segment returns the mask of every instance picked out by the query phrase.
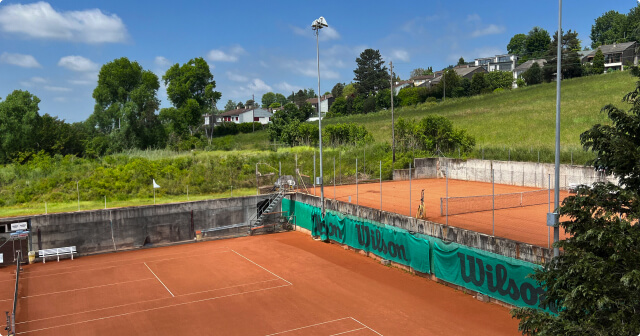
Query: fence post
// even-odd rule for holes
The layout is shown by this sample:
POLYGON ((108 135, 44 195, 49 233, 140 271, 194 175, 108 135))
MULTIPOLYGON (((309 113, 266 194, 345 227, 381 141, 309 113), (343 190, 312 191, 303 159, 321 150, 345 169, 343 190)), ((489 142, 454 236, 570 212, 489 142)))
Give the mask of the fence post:
POLYGON ((187 199, 189 202, 189 187, 187 184, 186 188, 187 192, 187 199))
MULTIPOLYGON (((551 213, 551 174, 548 174, 548 213, 551 213)), ((550 226, 546 226, 548 227, 548 248, 550 248, 550 226)))
POLYGON ((509 148, 508 153, 508 161, 510 161, 511 148, 510 150, 509 148))
POLYGON ((382 205, 383 201, 382 196, 382 174, 381 161, 379 161, 380 167, 379 166, 380 174, 380 210, 382 210, 382 205))
POLYGON ((259 195, 259 189, 258 172, 258 164, 257 162, 255 167, 256 182, 256 186, 257 194, 255 195, 259 195))
POLYGON ((359 201, 358 194, 359 196, 358 189, 358 167, 358 160, 356 157, 356 167, 355 171, 356 183, 356 216, 358 215, 359 211, 359 201))
POLYGON ((571 150, 571 165, 573 165, 573 150, 571 150))
POLYGON ((448 202, 449 198, 448 194, 448 190, 449 170, 449 165, 450 163, 447 159, 447 165, 445 170, 446 186, 445 197, 446 203, 445 201, 446 209, 445 215, 446 217, 446 224, 448 227, 448 202))
POLYGON ((482 160, 484 160, 484 148, 482 148, 482 160))
POLYGON ((313 182, 314 191, 314 195, 316 195, 316 160, 316 154, 314 149, 313 158, 313 162, 314 166, 313 171, 313 182))
POLYGON ((333 164, 333 175, 334 193, 334 201, 336 198, 336 160, 334 155, 333 164))
POLYGON ((47 203, 45 200, 45 214, 48 214, 47 203))
POLYGON ((409 207, 409 215, 411 218, 411 190, 412 176, 411 172, 412 164, 410 161, 409 172, 409 207))
POLYGON ((77 193, 78 199, 77 203, 78 207, 78 211, 80 211, 80 201, 79 186, 79 181, 76 182, 77 186, 77 193))
POLYGON ((279 177, 283 176, 282 175, 281 170, 282 169, 281 165, 281 161, 279 161, 279 177))

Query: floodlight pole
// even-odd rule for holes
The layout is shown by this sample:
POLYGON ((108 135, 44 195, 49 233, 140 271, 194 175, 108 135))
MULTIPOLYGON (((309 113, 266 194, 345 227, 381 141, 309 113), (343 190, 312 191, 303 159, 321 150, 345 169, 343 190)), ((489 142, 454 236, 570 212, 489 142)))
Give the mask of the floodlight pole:
POLYGON ((556 139, 555 148, 555 175, 554 206, 554 246, 553 250, 555 258, 559 257, 559 250, 557 243, 559 240, 559 217, 558 213, 559 203, 560 173, 560 119, 561 85, 562 75, 561 71, 562 31, 562 0, 559 0, 557 44, 557 58, 556 87, 556 124, 555 141, 556 139))
POLYGON ((394 92, 393 83, 394 79, 393 72, 393 66, 392 61, 390 61, 391 83, 390 88, 391 88, 390 92, 391 98, 391 105, 392 127, 392 163, 395 163, 395 132, 394 111, 394 92))
POLYGON ((324 219, 325 212, 323 180, 323 166, 322 155, 323 151, 322 144, 322 128, 321 123, 322 119, 321 110, 321 99, 320 78, 319 55, 319 30, 327 26, 326 23, 323 23, 324 19, 322 17, 315 21, 312 27, 316 34, 317 50, 317 60, 318 82, 318 102, 317 106, 318 114, 319 136, 319 149, 320 171, 320 176, 319 180, 321 196, 321 215, 324 219))

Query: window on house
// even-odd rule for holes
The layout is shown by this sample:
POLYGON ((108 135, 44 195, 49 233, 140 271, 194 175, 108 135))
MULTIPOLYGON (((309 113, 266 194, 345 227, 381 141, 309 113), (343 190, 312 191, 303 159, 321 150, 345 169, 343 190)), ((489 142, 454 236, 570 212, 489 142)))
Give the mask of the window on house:
POLYGON ((238 121, 239 119, 239 117, 235 117, 235 121, 238 121))
POLYGON ((271 119, 273 118, 269 117, 269 121, 273 120, 271 119))
POLYGON ((255 119, 252 121, 257 122, 261 121, 259 119, 261 118, 257 117, 252 118, 255 119))
POLYGON ((498 58, 498 62, 509 62, 511 61, 509 56, 502 56, 498 58))
POLYGON ((498 67, 500 71, 509 71, 513 70, 511 68, 511 64, 498 64, 500 65, 498 67))

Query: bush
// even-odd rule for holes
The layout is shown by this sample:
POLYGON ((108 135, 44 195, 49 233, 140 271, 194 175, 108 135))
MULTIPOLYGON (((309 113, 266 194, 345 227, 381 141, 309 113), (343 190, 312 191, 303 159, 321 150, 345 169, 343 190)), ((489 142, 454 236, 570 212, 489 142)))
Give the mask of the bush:
POLYGON ((242 133, 251 133, 255 130, 258 131, 263 129, 263 125, 259 122, 245 122, 247 123, 243 123, 237 124, 237 130, 242 133))
MULTIPOLYGON (((374 140, 364 126, 360 126, 353 123, 339 123, 341 124, 328 125, 323 128, 323 140, 328 144, 335 147, 340 145, 364 143, 374 140)), ((317 133, 317 127, 316 129, 316 135, 317 133)))
POLYGON ((504 89, 502 88, 497 88, 493 90, 493 93, 499 93, 504 91, 504 89))
POLYGON ((437 101, 438 100, 434 97, 428 97, 426 100, 427 103, 436 103, 437 101))
POLYGON ((469 153, 475 145, 475 139, 467 134, 465 130, 455 129, 451 121, 444 117, 436 115, 429 115, 418 122, 408 121, 403 118, 399 118, 396 124, 396 142, 400 151, 424 150, 436 155, 439 151, 446 154, 454 151, 459 148, 462 153, 469 153))

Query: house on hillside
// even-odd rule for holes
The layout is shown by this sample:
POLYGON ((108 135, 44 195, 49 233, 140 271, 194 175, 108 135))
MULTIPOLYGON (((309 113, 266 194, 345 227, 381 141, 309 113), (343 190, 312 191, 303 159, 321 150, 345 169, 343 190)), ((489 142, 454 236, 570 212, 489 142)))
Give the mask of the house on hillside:
MULTIPOLYGON (((465 78, 471 80, 475 73, 487 73, 486 69, 480 66, 463 65, 463 66, 454 67, 453 69, 461 78, 465 78)), ((423 84, 426 87, 430 87, 438 84, 442 79, 443 71, 439 71, 435 73, 437 77, 428 82, 428 86, 423 84)))
POLYGON ((523 73, 530 69, 533 64, 536 63, 542 68, 546 63, 546 59, 536 59, 534 60, 529 60, 516 67, 513 71, 513 76, 514 80, 513 85, 514 88, 517 88, 516 79, 521 78, 523 73))
POLYGON ((411 87, 414 85, 412 80, 411 79, 409 80, 401 81, 397 81, 393 83, 394 95, 397 95, 400 90, 407 87, 411 87))
POLYGON ((417 76, 409 79, 409 83, 410 81, 413 85, 413 86, 417 87, 428 81, 436 77, 433 75, 420 75, 422 76, 417 76))
POLYGON ((605 72, 612 70, 624 70, 624 67, 629 64, 638 65, 638 43, 634 41, 633 42, 617 43, 607 45, 603 45, 590 52, 587 56, 582 59, 582 63, 592 63, 598 49, 600 49, 604 55, 605 59, 605 72))
MULTIPOLYGON (((329 95, 325 95, 320 97, 320 111, 322 115, 326 114, 329 110, 330 106, 332 105, 335 100, 335 99, 330 93, 329 95)), ((305 101, 309 103, 313 106, 313 107, 316 112, 317 112, 318 99, 317 97, 315 98, 310 98, 305 101)))
POLYGON ((268 124, 271 120, 273 114, 270 110, 257 107, 252 108, 244 108, 228 111, 218 115, 216 119, 217 123, 228 122, 240 123, 253 122, 259 122, 262 124, 268 124))
POLYGON ((517 55, 509 54, 504 54, 502 55, 496 55, 492 57, 480 58, 474 60, 474 66, 479 66, 484 68, 487 72, 496 71, 507 71, 512 72, 517 66, 517 62, 519 58, 517 55))

